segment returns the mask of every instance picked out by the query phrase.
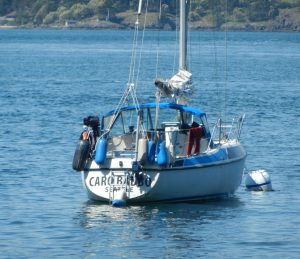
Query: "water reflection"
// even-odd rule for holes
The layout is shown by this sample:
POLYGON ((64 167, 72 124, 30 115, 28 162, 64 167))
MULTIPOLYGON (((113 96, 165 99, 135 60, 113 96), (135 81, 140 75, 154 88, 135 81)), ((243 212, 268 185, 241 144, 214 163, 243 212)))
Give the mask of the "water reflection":
POLYGON ((142 206, 129 206, 122 208, 116 208, 111 206, 111 205, 89 201, 83 204, 79 217, 80 225, 84 228, 102 228, 106 225, 122 226, 128 223, 137 230, 142 229, 144 230, 148 228, 150 233, 154 223, 156 227, 173 228, 193 228, 194 224, 200 225, 209 223, 213 221, 231 217, 234 215, 231 211, 244 205, 244 202, 235 197, 227 200, 216 201, 203 203, 190 203, 168 204, 162 204, 142 206))
POLYGON ((230 220, 237 216, 240 209, 245 203, 234 197, 226 200, 203 203, 162 204, 142 206, 129 206, 122 208, 115 208, 110 205, 106 204, 89 201, 83 204, 81 210, 78 214, 76 220, 78 220, 81 227, 87 231, 89 235, 93 235, 93 240, 87 245, 95 251, 105 244, 105 251, 109 251, 109 256, 121 256, 120 250, 115 250, 116 246, 120 249, 124 248, 128 252, 127 256, 142 256, 144 252, 144 247, 149 245, 151 240, 151 247, 158 249, 163 249, 165 254, 171 257, 186 256, 187 249, 199 248, 207 238, 207 236, 215 226, 212 227, 216 221, 218 225, 225 220, 230 220))
POLYGON ((134 220, 137 226, 139 222, 141 223, 148 222, 152 220, 160 220, 174 225, 178 220, 183 221, 184 225, 194 221, 200 222, 208 220, 217 220, 226 216, 226 211, 234 209, 243 206, 245 203, 236 197, 231 197, 233 198, 222 200, 209 202, 195 203, 162 204, 139 206, 129 206, 122 208, 115 208, 108 204, 92 201, 88 201, 83 204, 80 214, 80 218, 81 226, 85 228, 95 228, 99 227, 104 223, 114 222, 116 224, 124 222, 128 220, 134 220))

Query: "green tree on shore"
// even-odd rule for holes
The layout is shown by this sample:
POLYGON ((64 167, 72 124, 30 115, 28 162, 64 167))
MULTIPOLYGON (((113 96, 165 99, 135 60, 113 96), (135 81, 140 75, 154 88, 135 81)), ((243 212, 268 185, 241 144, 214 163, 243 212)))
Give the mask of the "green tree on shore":
MULTIPOLYGON (((137 11, 138 0, 0 0, 0 16, 5 17, 15 17, 14 22, 15 25, 22 25, 31 24, 39 26, 45 24, 63 24, 65 20, 69 20, 82 21, 86 19, 96 18, 103 21, 109 12, 110 17, 112 22, 120 23, 120 19, 119 13, 137 11)), ((280 16, 286 16, 287 19, 293 19, 300 23, 300 0, 190 0, 191 6, 190 19, 193 21, 207 21, 211 23, 213 27, 220 28, 224 23, 231 22, 239 23, 252 22, 260 22, 274 20, 280 20, 280 16), (289 8, 292 11, 288 12, 289 8)), ((160 1, 156 0, 148 0, 148 11, 157 13, 162 11, 166 22, 170 21, 169 17, 176 14, 178 7, 178 0, 161 0, 162 7, 159 6, 160 1)), ((143 1, 144 7, 147 1, 143 1)))

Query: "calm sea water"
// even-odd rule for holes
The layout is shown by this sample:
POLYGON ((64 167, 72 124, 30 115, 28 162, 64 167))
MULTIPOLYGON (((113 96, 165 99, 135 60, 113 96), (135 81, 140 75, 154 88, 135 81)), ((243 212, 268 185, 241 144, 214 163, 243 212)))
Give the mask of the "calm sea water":
MULTIPOLYGON (((241 186, 233 199, 195 204, 171 204, 117 208, 88 201, 81 184, 80 174, 71 169, 72 158, 77 140, 81 131, 82 118, 88 115, 100 115, 116 106, 128 78, 132 41, 132 32, 122 31, 93 31, 1 30, 0 35, 0 122, 0 258, 39 258, 43 257, 84 258, 126 257, 133 258, 233 258, 247 257, 252 258, 296 258, 300 253, 300 150, 299 117, 300 109, 300 33, 228 33, 227 74, 225 63, 224 33, 191 33, 192 42, 189 46, 192 58, 189 62, 192 69, 196 89, 192 105, 201 108, 207 112, 210 123, 215 122, 220 111, 226 110, 228 115, 246 113, 246 121, 243 129, 242 140, 248 152, 247 170, 264 169, 270 174, 275 192, 248 192, 241 186)), ((146 33, 139 77, 138 91, 142 100, 154 101, 153 80, 156 76, 167 78, 178 65, 174 63, 175 37, 172 32, 146 33)))

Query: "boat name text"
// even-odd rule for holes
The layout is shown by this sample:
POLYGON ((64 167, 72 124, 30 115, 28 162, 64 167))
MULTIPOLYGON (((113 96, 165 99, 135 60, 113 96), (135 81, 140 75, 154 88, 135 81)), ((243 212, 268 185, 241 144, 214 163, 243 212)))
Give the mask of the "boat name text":
POLYGON ((103 176, 101 177, 91 177, 89 180, 89 184, 91 187, 100 186, 125 186, 123 185, 132 186, 136 186, 140 187, 143 186, 150 187, 152 182, 151 178, 148 176, 141 178, 143 179, 137 180, 136 177, 131 177, 133 178, 122 176, 103 176))

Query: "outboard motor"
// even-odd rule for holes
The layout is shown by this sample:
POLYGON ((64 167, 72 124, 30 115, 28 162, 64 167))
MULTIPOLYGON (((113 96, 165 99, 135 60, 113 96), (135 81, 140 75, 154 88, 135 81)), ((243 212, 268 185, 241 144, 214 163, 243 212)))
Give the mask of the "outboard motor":
POLYGON ((88 116, 83 119, 83 124, 88 127, 92 128, 93 135, 92 133, 89 137, 90 138, 91 150, 94 150, 95 148, 96 141, 100 134, 99 133, 99 117, 97 116, 88 116))
POLYGON ((86 160, 90 157, 92 152, 95 148, 97 137, 99 137, 99 117, 97 116, 88 116, 83 119, 84 128, 83 132, 82 132, 74 154, 72 168, 77 171, 83 171, 86 160))

